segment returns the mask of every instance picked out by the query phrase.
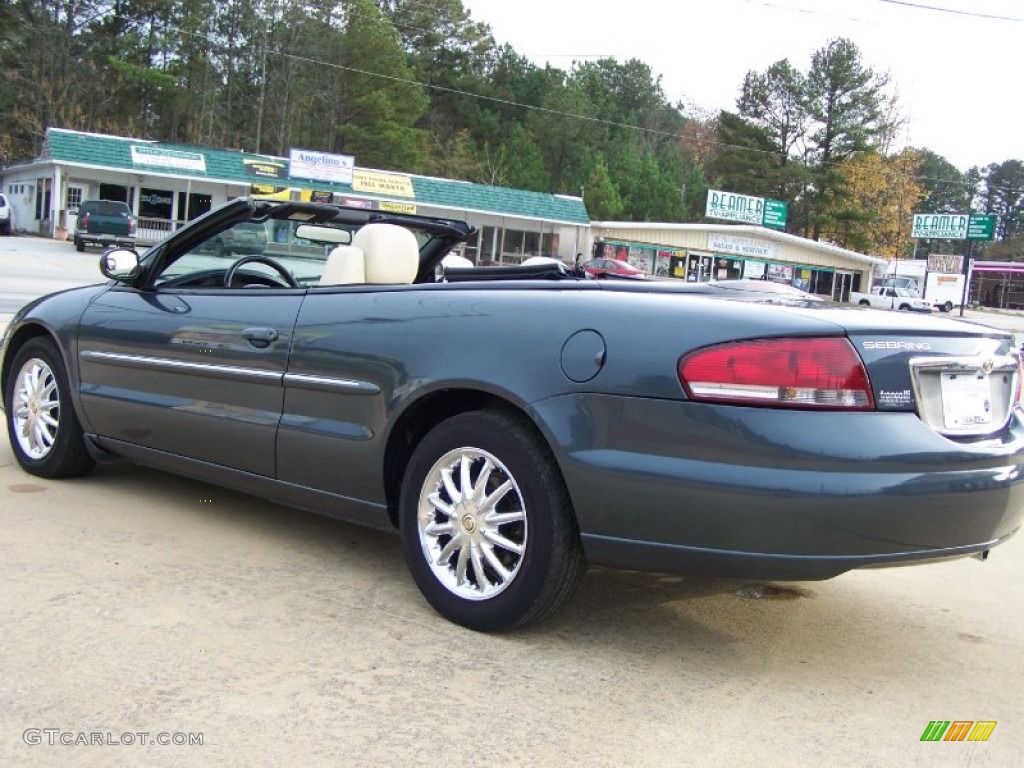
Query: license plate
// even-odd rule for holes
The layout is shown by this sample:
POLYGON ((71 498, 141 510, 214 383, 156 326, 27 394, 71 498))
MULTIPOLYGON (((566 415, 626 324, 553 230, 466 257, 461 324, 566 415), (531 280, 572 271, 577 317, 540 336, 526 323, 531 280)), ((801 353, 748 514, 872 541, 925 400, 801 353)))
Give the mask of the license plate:
POLYGON ((941 373, 941 390, 945 425, 945 429, 962 429, 992 424, 992 394, 989 376, 981 373, 941 373))

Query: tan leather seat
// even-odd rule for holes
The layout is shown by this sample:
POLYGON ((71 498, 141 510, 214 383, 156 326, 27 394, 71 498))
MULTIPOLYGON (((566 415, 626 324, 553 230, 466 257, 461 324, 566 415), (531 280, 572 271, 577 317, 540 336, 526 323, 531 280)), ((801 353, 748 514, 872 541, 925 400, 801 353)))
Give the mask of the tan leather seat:
POLYGON ((382 223, 372 223, 361 228, 354 236, 351 245, 336 246, 330 253, 319 281, 320 285, 365 284, 408 284, 414 281, 419 269, 419 248, 414 234, 409 230, 397 225, 382 223))
POLYGON ((322 273, 319 280, 319 285, 329 285, 360 284, 365 282, 364 255, 362 249, 348 245, 341 245, 334 248, 328 256, 322 273))
POLYGON ((361 248, 364 254, 365 282, 372 284, 408 284, 414 281, 419 269, 419 247, 415 236, 409 229, 393 224, 375 223, 364 226, 356 233, 352 241, 352 246, 361 248))

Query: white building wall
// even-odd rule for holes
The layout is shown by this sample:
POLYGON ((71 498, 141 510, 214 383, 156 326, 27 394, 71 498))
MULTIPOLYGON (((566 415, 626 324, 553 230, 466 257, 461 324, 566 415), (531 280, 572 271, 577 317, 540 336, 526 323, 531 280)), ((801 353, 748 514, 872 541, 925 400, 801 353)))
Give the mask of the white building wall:
POLYGON ((588 250, 596 240, 605 240, 665 247, 671 249, 683 249, 705 253, 718 253, 737 257, 773 261, 859 273, 868 281, 878 260, 864 255, 845 252, 841 249, 790 236, 780 235, 770 230, 714 225, 671 225, 663 226, 638 224, 634 227, 626 225, 604 226, 598 222, 593 224, 589 234, 588 250), (711 238, 715 234, 738 240, 753 240, 769 245, 772 252, 771 256, 761 256, 712 247, 711 238))

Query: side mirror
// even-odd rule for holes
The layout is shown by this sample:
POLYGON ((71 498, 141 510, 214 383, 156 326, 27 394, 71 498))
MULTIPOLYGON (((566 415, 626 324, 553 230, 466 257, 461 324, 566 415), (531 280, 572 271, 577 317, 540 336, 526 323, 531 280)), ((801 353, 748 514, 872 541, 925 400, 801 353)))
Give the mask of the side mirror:
POLYGON ((104 253, 100 260, 100 270, 105 277, 121 282, 129 282, 137 276, 139 271, 139 256, 133 249, 115 248, 104 253))

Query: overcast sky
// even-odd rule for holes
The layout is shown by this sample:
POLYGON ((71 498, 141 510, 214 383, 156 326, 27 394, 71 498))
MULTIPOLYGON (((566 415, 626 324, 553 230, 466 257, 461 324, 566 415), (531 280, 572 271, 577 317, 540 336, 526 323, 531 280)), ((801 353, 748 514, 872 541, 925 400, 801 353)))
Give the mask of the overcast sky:
POLYGON ((474 19, 489 24, 498 43, 507 43, 534 62, 570 69, 573 61, 609 56, 622 62, 634 57, 648 64, 661 81, 669 102, 683 101, 714 111, 724 108, 733 110, 745 72, 763 69, 785 57, 800 71, 808 71, 812 52, 836 36, 848 37, 860 48, 865 65, 889 73, 908 121, 902 143, 933 150, 961 169, 1012 159, 1024 159, 1024 108, 1020 97, 1024 75, 1024 1, 1015 0, 816 0, 629 0, 624 2, 561 0, 462 0, 474 19), (966 13, 951 13, 914 7, 910 4, 949 8, 966 13), (1007 17, 1018 21, 971 16, 967 13, 1007 17))

